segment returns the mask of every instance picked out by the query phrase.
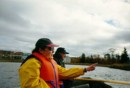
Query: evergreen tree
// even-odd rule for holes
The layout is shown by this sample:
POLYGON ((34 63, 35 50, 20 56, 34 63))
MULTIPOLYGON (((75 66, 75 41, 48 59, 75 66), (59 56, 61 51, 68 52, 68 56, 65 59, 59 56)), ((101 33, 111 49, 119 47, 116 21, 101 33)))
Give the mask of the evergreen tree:
POLYGON ((94 59, 92 54, 90 57, 92 57, 90 59, 90 63, 94 63, 94 59))
POLYGON ((120 61, 121 56, 118 54, 116 54, 116 62, 119 63, 120 61))
POLYGON ((129 59, 126 48, 124 48, 124 50, 121 56, 121 63, 126 63, 130 60, 129 59))
POLYGON ((85 63, 85 54, 83 52, 81 56, 81 61, 79 62, 84 63, 85 63))

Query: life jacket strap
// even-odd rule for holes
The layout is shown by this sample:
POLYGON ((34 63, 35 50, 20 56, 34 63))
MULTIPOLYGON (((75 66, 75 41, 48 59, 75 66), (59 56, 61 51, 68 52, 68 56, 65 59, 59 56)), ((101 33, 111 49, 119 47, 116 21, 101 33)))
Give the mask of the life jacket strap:
POLYGON ((54 88, 56 88, 55 84, 54 86, 54 81, 45 81, 48 83, 54 88))

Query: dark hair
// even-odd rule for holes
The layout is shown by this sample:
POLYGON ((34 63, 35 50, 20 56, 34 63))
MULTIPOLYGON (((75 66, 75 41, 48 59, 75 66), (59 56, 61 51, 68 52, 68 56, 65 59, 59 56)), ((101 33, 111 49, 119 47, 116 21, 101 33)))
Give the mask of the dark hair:
POLYGON ((55 58, 62 59, 62 57, 60 53, 61 52, 57 52, 53 55, 54 57, 55 58))
POLYGON ((48 46, 43 46, 41 47, 36 47, 32 50, 32 54, 34 52, 38 52, 39 54, 39 49, 46 50, 44 49, 48 46))

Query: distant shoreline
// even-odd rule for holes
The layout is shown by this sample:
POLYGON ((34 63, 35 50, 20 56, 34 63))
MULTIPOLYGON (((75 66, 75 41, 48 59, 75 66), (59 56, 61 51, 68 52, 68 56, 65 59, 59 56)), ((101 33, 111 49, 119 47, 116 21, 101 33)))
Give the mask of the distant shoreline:
POLYGON ((22 62, 22 60, 20 59, 7 59, 9 60, 4 59, 0 59, 0 62, 22 62))
MULTIPOLYGON (((130 63, 128 64, 120 64, 117 63, 113 64, 99 64, 96 66, 107 67, 118 69, 130 71, 130 63)), ((10 59, 6 60, 4 59, 0 59, 0 62, 22 62, 22 60, 20 59, 12 59, 14 60, 10 59)), ((66 63, 64 64, 73 65, 88 65, 86 66, 93 64, 91 63, 66 63)))
MULTIPOLYGON (((126 64, 123 64, 116 63, 112 64, 99 64, 96 66, 107 67, 118 69, 130 71, 130 63, 126 64)), ((65 64, 74 65, 88 65, 86 66, 93 64, 91 63, 67 63, 65 64)))

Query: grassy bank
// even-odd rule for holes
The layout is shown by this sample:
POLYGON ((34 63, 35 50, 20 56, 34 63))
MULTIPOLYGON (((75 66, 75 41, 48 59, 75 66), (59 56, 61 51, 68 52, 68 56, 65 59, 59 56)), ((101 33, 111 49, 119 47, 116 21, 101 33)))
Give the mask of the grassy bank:
MULTIPOLYGON (((108 64, 99 64, 96 66, 108 67, 118 69, 126 70, 130 71, 130 63, 128 64, 110 64, 112 65, 108 64)), ((0 62, 22 62, 22 60, 20 59, 0 59, 0 62)), ((74 65, 84 65, 88 66, 92 64, 90 63, 67 63, 65 64, 74 65)))
MULTIPOLYGON (((108 67, 117 69, 126 70, 130 71, 130 63, 128 64, 99 64, 96 66, 108 67)), ((67 63, 65 64, 76 65, 87 65, 87 66, 92 64, 88 63, 67 63)))
POLYGON ((0 62, 22 62, 22 60, 20 59, 0 59, 0 62))
MULTIPOLYGON (((95 63, 67 63, 65 64, 74 65, 84 65, 88 66, 93 64, 95 63)), ((97 66, 109 67, 111 65, 107 64, 97 64, 97 66)))
POLYGON ((130 71, 130 64, 114 64, 110 65, 110 68, 114 68, 119 69, 126 70, 130 71))

